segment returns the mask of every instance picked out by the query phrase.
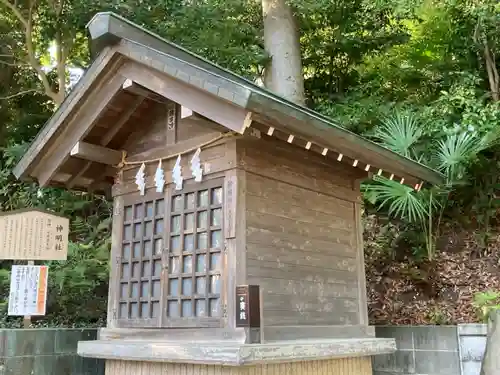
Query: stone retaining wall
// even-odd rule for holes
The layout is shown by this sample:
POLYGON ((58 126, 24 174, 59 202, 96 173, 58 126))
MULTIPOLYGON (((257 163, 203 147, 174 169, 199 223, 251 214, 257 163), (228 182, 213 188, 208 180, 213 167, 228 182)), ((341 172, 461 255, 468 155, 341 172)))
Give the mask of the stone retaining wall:
MULTIPOLYGON (((380 355, 373 358, 373 375, 479 375, 481 363, 486 341, 486 325, 476 324, 455 326, 410 326, 376 327, 376 337, 395 338, 397 347, 396 353, 388 355, 380 355)), ((97 329, 0 329, 0 375, 104 375, 104 361, 80 357, 76 354, 78 341, 92 340, 96 339, 97 329)))
POLYGON ((79 357, 77 353, 77 342, 81 340, 95 340, 97 335, 97 329, 0 329, 0 375, 104 375, 104 361, 79 357))
POLYGON ((478 324, 468 324, 455 326, 392 326, 376 327, 376 337, 392 338, 396 340, 397 350, 395 354, 377 356, 373 358, 373 365, 374 375, 479 375, 486 342, 486 325, 478 324))

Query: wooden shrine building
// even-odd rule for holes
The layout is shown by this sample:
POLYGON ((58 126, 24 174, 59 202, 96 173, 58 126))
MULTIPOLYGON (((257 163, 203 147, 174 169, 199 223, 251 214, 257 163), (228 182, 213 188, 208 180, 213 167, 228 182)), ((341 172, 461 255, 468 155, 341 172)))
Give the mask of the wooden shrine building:
POLYGON ((371 375, 370 356, 394 351, 394 340, 373 338, 373 330, 368 325, 363 254, 359 182, 371 175, 382 175, 419 189, 423 182, 439 183, 442 175, 348 131, 315 112, 292 103, 157 36, 112 13, 98 13, 88 25, 94 62, 39 134, 13 172, 19 178, 36 180, 40 185, 109 192, 114 200, 108 321, 98 340, 79 343, 79 355, 107 359, 107 375, 197 373, 202 372, 242 374, 257 366, 263 375, 285 372, 289 374, 341 373, 348 375, 371 375))

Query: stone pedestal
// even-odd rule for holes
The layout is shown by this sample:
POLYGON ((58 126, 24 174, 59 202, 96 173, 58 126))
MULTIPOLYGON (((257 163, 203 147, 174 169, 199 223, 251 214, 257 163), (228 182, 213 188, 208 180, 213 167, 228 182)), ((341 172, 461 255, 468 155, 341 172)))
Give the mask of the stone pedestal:
POLYGON ((371 355, 391 353, 395 350, 395 341, 390 339, 360 338, 357 339, 309 340, 278 342, 264 344, 242 344, 222 342, 199 343, 146 342, 122 340, 102 340, 79 343, 78 352, 81 356, 106 359, 106 375, 135 375, 139 374, 158 375, 206 375, 314 375, 318 374, 361 375, 372 375, 371 355))

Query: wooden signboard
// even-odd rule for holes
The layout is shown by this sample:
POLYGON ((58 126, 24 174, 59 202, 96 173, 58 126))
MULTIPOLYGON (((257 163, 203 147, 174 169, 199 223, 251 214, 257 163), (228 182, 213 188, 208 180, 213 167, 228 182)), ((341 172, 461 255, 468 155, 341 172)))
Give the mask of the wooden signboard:
POLYGON ((69 219, 52 213, 36 209, 23 210, 8 212, 0 215, 0 259, 19 260, 67 260, 69 226, 69 219))
POLYGON ((237 304, 236 315, 236 327, 260 328, 260 289, 258 285, 244 285, 236 287, 236 300, 237 304))

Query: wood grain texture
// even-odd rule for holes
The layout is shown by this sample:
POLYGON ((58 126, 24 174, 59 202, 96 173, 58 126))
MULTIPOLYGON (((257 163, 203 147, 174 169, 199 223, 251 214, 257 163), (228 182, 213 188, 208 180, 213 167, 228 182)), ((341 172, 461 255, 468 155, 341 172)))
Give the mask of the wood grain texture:
MULTIPOLYGON (((115 121, 107 130, 103 136, 98 143, 102 146, 107 146, 124 126, 134 113, 140 106, 144 102, 145 98, 143 97, 137 97, 131 106, 126 109, 115 121)), ((74 187, 80 177, 84 175, 91 167, 93 163, 89 161, 82 166, 77 173, 73 175, 71 179, 66 183, 68 190, 74 187)), ((99 121, 98 123, 95 125, 99 125, 99 121)))
POLYGON ((234 105, 204 91, 199 90, 191 85, 185 83, 180 80, 154 70, 146 69, 140 64, 131 61, 126 64, 124 73, 126 77, 160 95, 170 99, 181 105, 185 106, 198 113, 220 124, 233 131, 240 132, 244 125, 248 111, 240 107, 234 105))
POLYGON ((118 297, 117 292, 119 287, 120 277, 119 273, 122 254, 123 222, 123 216, 124 202, 122 197, 115 198, 113 203, 112 236, 112 241, 110 259, 110 277, 108 297, 108 302, 107 325, 110 329, 116 327, 118 316, 117 318, 118 308, 118 297))
POLYGON ((82 99, 89 95, 89 89, 96 84, 94 80, 105 71, 107 66, 112 60, 115 55, 116 48, 108 48, 102 51, 87 70, 85 79, 79 80, 75 87, 68 95, 57 111, 38 134, 30 147, 18 164, 14 169, 13 173, 19 178, 25 175, 26 171, 33 167, 33 162, 39 159, 43 154, 40 152, 49 145, 50 140, 65 123, 66 116, 80 106, 82 99))
POLYGON ((120 73, 121 69, 116 68, 115 75, 107 79, 100 82, 102 89, 83 104, 76 113, 69 117, 68 124, 66 128, 62 130, 60 135, 44 156, 33 173, 37 178, 41 186, 46 186, 54 175, 59 167, 69 158, 69 154, 74 145, 88 134, 103 111, 113 98, 120 90, 125 79, 120 73))
MULTIPOLYGON (((246 270, 245 243, 246 219, 245 214, 246 200, 246 176, 245 172, 238 169, 232 169, 226 173, 226 181, 232 181, 233 197, 226 205, 226 216, 228 211, 233 211, 234 218, 232 222, 233 229, 226 231, 227 250, 225 258, 227 262, 227 284, 228 297, 227 302, 227 328, 236 329, 235 325, 236 307, 235 293, 237 285, 243 285, 247 283, 246 270)), ((236 158, 236 148, 234 155, 236 158)))
POLYGON ((86 160, 108 165, 116 165, 121 162, 122 156, 122 151, 116 150, 93 144, 85 142, 80 141, 70 150, 70 156, 86 160))
MULTIPOLYGON (((366 276, 365 272, 363 232, 364 228, 362 220, 362 204, 356 201, 354 209, 354 217, 356 236, 356 247, 358 270, 358 278, 359 300, 359 311, 360 323, 368 326, 369 322, 367 304, 366 276)), ((356 181, 358 186, 360 181, 356 181)))
MULTIPOLYGON (((236 163, 235 141, 229 138, 221 140, 203 148, 200 157, 205 172, 201 183, 195 183, 191 175, 190 160, 197 146, 220 136, 220 129, 216 132, 210 121, 200 120, 194 125, 188 121, 176 122, 174 132, 169 128, 167 119, 169 103, 159 108, 156 118, 139 133, 130 137, 124 146, 128 153, 127 160, 138 164, 126 165, 113 189, 113 193, 116 199, 123 197, 131 204, 140 202, 145 198, 140 196, 134 180, 141 161, 153 160, 145 165, 146 189, 151 189, 154 185, 154 174, 158 164, 154 159, 176 154, 189 150, 181 159, 184 187, 182 191, 175 193, 190 194, 198 197, 198 189, 212 188, 216 185, 223 188, 231 181, 234 192, 234 199, 225 202, 219 207, 215 207, 213 202, 202 210, 211 213, 216 209, 225 208, 219 224, 210 224, 210 230, 215 230, 218 225, 224 234, 224 220, 229 208, 228 239, 235 242, 236 218, 237 180, 236 174, 231 172, 236 163)), ((207 317, 202 319, 176 318, 162 319, 160 326, 180 328, 195 327, 200 329, 204 328, 213 333, 213 328, 221 328, 222 319, 227 319, 227 305, 228 295, 233 295, 228 291, 225 268, 228 264, 225 255, 226 244, 221 243, 219 251, 224 265, 222 269, 206 271, 210 274, 205 275, 207 280, 211 277, 212 271, 222 275, 220 297, 223 302, 216 317, 207 317)), ((188 278, 194 282, 200 276, 192 265, 189 277, 183 270, 181 274, 170 269, 168 279, 164 276, 168 261, 162 257, 163 268, 161 283, 162 287, 161 316, 166 317, 166 299, 172 301, 178 297, 166 295, 168 281, 173 277, 183 281, 188 278)), ((165 191, 169 193, 165 196, 167 204, 164 208, 167 214, 165 231, 167 235, 163 240, 163 244, 169 244, 170 222, 169 214, 172 190, 172 183, 171 171, 177 158, 173 157, 161 162, 165 172, 165 191)), ((119 321, 119 326, 123 328, 146 327, 143 321, 119 321)), ((182 233, 179 238, 185 238, 186 233, 193 230, 188 228, 180 229, 182 233)), ((234 332, 217 331, 225 337, 230 338, 234 332)), ((198 217, 197 213, 187 206, 189 216, 198 217)), ((193 306, 202 299, 198 294, 195 301, 191 301, 193 306)), ((166 339, 179 339, 179 335, 173 334, 166 339)), ((214 246, 211 246, 210 255, 215 254, 214 246)), ((184 254, 180 259, 188 259, 188 255, 184 254)), ((194 334, 193 338, 207 336, 194 334)), ((216 295, 207 294, 211 299, 216 295)), ((183 295, 182 302, 188 301, 183 295)), ((184 213, 176 212, 177 217, 184 213)), ((165 245, 164 254, 169 246, 165 245)), ((183 248, 182 239, 179 247, 183 248)), ((180 222, 185 225, 183 218, 180 222)), ((224 192, 223 197, 228 198, 224 192)), ((178 281, 179 288, 182 283, 178 281)), ((240 231, 245 231, 244 226, 240 231)))
POLYGON ((174 329, 166 328, 151 329, 147 328, 140 329, 128 328, 101 328, 99 332, 99 340, 141 341, 152 342, 165 342, 172 341, 179 342, 198 343, 219 341, 243 344, 245 341, 245 334, 243 328, 234 329, 218 328, 185 328, 187 329, 178 328, 174 329))
POLYGON ((238 141, 238 165, 246 171, 246 264, 248 283, 261 285, 263 297, 263 326, 310 325, 330 325, 359 324, 362 319, 361 315, 366 308, 366 301, 360 298, 360 288, 362 267, 360 261, 358 232, 361 228, 356 222, 355 209, 360 198, 356 177, 338 165, 335 169, 325 164, 324 160, 294 147, 279 145, 270 140, 256 141, 244 139, 238 141))
MULTIPOLYGON (((203 168, 210 168, 210 173, 205 173, 204 179, 218 178, 224 175, 224 172, 234 167, 234 160, 231 155, 227 155, 225 143, 220 143, 204 148, 201 153, 200 158, 203 168)), ((139 165, 133 165, 123 172, 122 180, 113 186, 113 196, 127 194, 138 190, 135 182, 135 178, 139 165)), ((154 188, 154 173, 159 163, 156 162, 146 164, 145 174, 146 178, 146 188, 154 188)), ((190 173, 190 160, 195 151, 182 155, 181 161, 181 165, 185 181, 193 178, 190 173)), ((165 172, 165 183, 168 184, 172 183, 172 176, 171 172, 176 160, 175 158, 162 161, 162 166, 165 172)), ((157 149, 157 153, 152 158, 170 154, 174 148, 163 148, 161 152, 157 149)), ((140 159, 137 157, 131 160, 140 160, 151 159, 147 155, 143 155, 140 159)))
POLYGON ((328 163, 323 157, 283 142, 267 137, 259 139, 251 137, 245 137, 238 140, 239 150, 239 165, 247 171, 291 185, 304 188, 314 192, 335 197, 348 202, 353 202, 360 197, 354 190, 354 182, 360 176, 352 173, 351 168, 340 164, 336 165, 328 163))
POLYGON ((106 375, 136 375, 140 374, 157 375, 249 375, 338 375, 372 375, 371 361, 370 357, 360 357, 356 358, 336 359, 316 361, 303 361, 280 364, 265 364, 254 366, 248 366, 230 367, 218 365, 206 365, 171 363, 160 363, 121 361, 110 360, 106 361, 106 375))

